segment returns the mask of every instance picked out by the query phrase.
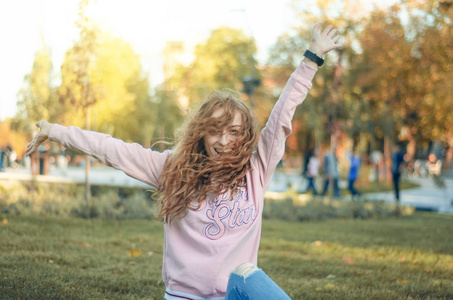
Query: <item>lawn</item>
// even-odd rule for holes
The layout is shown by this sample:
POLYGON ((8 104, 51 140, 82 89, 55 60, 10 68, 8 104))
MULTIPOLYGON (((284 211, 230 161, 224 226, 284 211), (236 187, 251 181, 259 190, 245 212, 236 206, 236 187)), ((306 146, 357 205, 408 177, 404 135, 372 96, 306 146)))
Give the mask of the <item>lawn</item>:
MULTIPOLYGON (((453 299, 453 216, 418 212, 411 216, 361 220, 336 220, 301 222, 293 222, 278 220, 264 220, 262 238, 259 256, 259 265, 294 299, 453 299)), ((162 299, 164 287, 161 277, 163 242, 163 229, 159 222, 151 220, 109 220, 54 217, 15 216, 5 214, 0 216, 0 299, 162 299)))

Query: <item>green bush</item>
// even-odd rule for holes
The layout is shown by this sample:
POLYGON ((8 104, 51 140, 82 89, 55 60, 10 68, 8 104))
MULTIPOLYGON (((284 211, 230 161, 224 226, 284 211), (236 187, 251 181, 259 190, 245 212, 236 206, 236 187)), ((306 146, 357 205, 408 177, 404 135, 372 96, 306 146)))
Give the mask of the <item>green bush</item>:
POLYGON ((72 184, 49 184, 33 182, 27 183, 20 183, 16 182, 8 185, 0 185, 0 213, 19 215, 43 215, 70 216, 84 218, 127 219, 137 218, 142 219, 150 219, 154 218, 154 204, 151 198, 150 192, 142 189, 107 187, 92 187, 91 198, 87 201, 85 198, 85 190, 83 186, 72 184))
POLYGON ((335 218, 346 219, 364 219, 397 216, 401 215, 405 216, 413 214, 415 210, 413 207, 399 206, 392 204, 385 203, 384 201, 372 201, 360 200, 356 201, 328 200, 322 200, 314 199, 303 202, 295 201, 291 198, 287 198, 283 200, 275 200, 265 199, 265 203, 263 213, 263 218, 272 219, 280 219, 290 221, 295 221, 322 220, 335 218))
MULTIPOLYGON (((85 191, 84 186, 72 184, 50 184, 34 182, 26 183, 13 183, 6 186, 0 184, 0 213, 16 215, 27 215, 70 216, 82 218, 121 219, 154 219, 155 203, 152 199, 152 192, 137 188, 123 188, 100 186, 94 186, 91 191, 92 195, 88 202, 85 198, 85 191)), ((414 208, 393 205, 380 201, 343 201, 339 200, 331 201, 324 199, 315 199, 304 201, 294 200, 289 193, 284 200, 274 200, 266 199, 263 212, 263 217, 295 221, 321 220, 334 218, 357 219, 363 219, 394 216, 399 215, 409 215, 413 213, 414 208)))

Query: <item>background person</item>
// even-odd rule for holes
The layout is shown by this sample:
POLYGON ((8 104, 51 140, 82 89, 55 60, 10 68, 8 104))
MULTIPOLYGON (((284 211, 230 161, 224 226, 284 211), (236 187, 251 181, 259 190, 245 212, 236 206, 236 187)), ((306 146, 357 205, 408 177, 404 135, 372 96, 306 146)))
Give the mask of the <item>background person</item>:
POLYGON ((0 146, 0 172, 4 172, 5 171, 4 164, 5 152, 3 149, 4 148, 0 146))
POLYGON ((350 162, 350 166, 348 174, 348 189, 351 193, 353 199, 355 199, 359 194, 355 188, 354 185, 358 177, 361 160, 356 150, 355 149, 352 153, 346 152, 346 156, 347 156, 350 162))
POLYGON ((334 193, 334 198, 340 198, 339 182, 338 161, 336 155, 336 148, 334 148, 333 151, 327 150, 324 156, 323 168, 324 180, 323 190, 322 195, 326 196, 330 183, 330 178, 332 177, 334 193))
POLYGON ((310 151, 309 152, 308 156, 307 170, 305 174, 308 182, 307 191, 307 192, 311 190, 313 192, 313 196, 317 196, 318 195, 315 183, 315 180, 318 175, 320 166, 320 162, 318 158, 319 152, 318 148, 314 150, 310 151))
POLYGON ((399 203, 400 199, 400 180, 401 176, 404 166, 404 155, 399 145, 394 145, 392 151, 392 163, 391 167, 392 175, 393 186, 395 195, 396 202, 399 203))

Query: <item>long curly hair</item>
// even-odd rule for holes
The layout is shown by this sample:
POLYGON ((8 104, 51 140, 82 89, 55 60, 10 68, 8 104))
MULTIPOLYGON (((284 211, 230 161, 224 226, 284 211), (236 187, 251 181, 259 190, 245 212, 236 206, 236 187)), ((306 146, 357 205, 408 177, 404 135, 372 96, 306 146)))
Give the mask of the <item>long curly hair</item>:
POLYGON ((250 166, 250 159, 258 138, 258 128, 256 120, 248 106, 238 97, 238 93, 228 89, 222 89, 211 93, 198 109, 186 122, 177 133, 175 149, 166 160, 162 174, 162 181, 157 192, 161 194, 158 203, 159 211, 158 218, 169 224, 173 221, 186 215, 189 209, 199 209, 202 201, 209 195, 217 195, 229 191, 233 195, 246 184, 246 173, 250 166), (223 153, 220 157, 211 157, 207 154, 204 143, 204 137, 208 134, 216 134, 231 126, 236 111, 240 113, 243 123, 236 140, 232 146, 232 152, 223 153), (225 111, 219 118, 213 118, 212 114, 221 107, 225 111))

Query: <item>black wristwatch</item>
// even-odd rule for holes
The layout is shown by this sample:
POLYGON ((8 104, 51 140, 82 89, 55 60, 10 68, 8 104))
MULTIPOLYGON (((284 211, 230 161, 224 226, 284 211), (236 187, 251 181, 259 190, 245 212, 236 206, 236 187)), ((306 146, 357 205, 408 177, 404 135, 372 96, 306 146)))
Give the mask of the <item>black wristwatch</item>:
POLYGON ((308 50, 306 50, 303 55, 318 65, 319 67, 323 65, 324 61, 325 60, 321 58, 314 53, 308 50))

